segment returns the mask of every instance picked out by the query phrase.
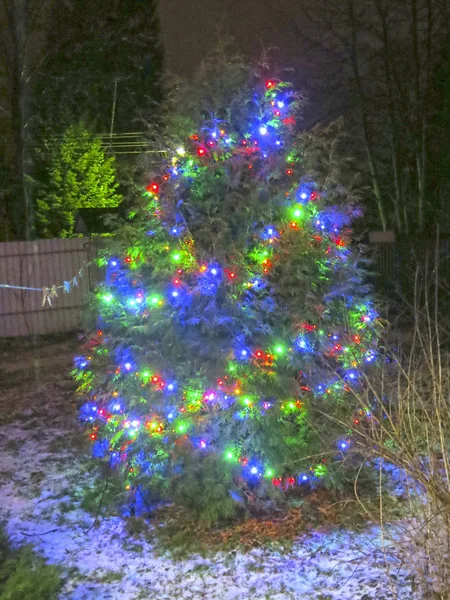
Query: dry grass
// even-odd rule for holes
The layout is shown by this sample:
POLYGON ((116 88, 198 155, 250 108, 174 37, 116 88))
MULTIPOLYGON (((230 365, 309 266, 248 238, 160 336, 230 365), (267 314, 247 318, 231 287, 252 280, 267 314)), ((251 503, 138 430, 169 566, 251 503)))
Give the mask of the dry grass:
MULTIPOLYGON (((370 414, 370 418, 354 429, 352 453, 363 457, 364 461, 377 459, 380 466, 380 490, 383 464, 395 465, 405 476, 405 493, 408 503, 407 517, 395 528, 396 541, 403 544, 404 559, 415 572, 424 597, 437 600, 450 599, 450 333, 446 326, 446 315, 439 311, 438 298, 442 298, 442 291, 434 279, 434 287, 416 288, 416 301, 412 309, 413 320, 407 343, 391 352, 392 362, 383 364, 375 375, 366 376, 364 391, 353 390, 354 398, 363 411, 370 414)), ((361 500, 361 505, 371 519, 384 523, 386 519, 382 495, 380 494, 377 510, 369 507, 361 500)), ((391 536, 393 529, 385 527, 385 536, 391 536)), ((358 499, 358 482, 355 480, 355 492, 358 499)))

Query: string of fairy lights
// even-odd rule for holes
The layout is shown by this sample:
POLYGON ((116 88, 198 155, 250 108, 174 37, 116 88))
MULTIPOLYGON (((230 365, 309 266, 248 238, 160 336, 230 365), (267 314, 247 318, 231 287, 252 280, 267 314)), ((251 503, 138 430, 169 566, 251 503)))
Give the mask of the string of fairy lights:
MULTIPOLYGON (((377 314, 371 303, 355 296, 345 300, 345 319, 326 327, 326 319, 308 320, 299 324, 288 338, 278 334, 260 344, 239 333, 223 353, 223 373, 214 380, 191 377, 178 379, 169 364, 157 368, 133 351, 122 347, 117 351, 108 345, 118 324, 156 323, 169 313, 176 319, 193 310, 198 297, 214 297, 224 289, 228 298, 245 313, 264 297, 270 296, 270 278, 279 261, 279 248, 292 235, 306 235, 321 256, 319 268, 328 272, 338 271, 352 260, 349 244, 352 214, 327 205, 326 196, 311 182, 296 179, 298 160, 289 143, 295 123, 295 98, 284 83, 269 79, 261 93, 262 110, 247 133, 243 135, 224 122, 209 124, 172 149, 161 173, 148 184, 145 191, 149 229, 142 249, 131 248, 125 255, 105 257, 106 277, 96 299, 101 325, 98 335, 98 344, 89 355, 77 357, 75 363, 80 389, 88 398, 80 413, 97 454, 124 468, 127 490, 137 484, 143 474, 151 472, 152 461, 142 448, 148 443, 156 447, 170 448, 179 443, 189 443, 193 452, 220 454, 229 467, 254 486, 266 480, 283 489, 310 482, 327 474, 326 461, 310 464, 297 473, 286 473, 284 467, 270 463, 264 455, 249 453, 245 445, 217 439, 203 424, 216 410, 231 411, 235 420, 278 418, 298 429, 303 428, 307 418, 306 399, 345 396, 353 385, 361 385, 364 366, 377 358, 377 314), (282 180, 287 188, 278 223, 257 225, 242 256, 236 263, 226 264, 214 259, 202 260, 197 257, 195 243, 184 220, 176 213, 168 216, 165 206, 166 195, 179 193, 180 182, 193 181, 207 169, 233 159, 243 160, 249 172, 256 174, 275 156, 280 159, 282 180), (293 365, 312 362, 310 356, 321 356, 337 365, 320 382, 296 375, 297 393, 281 396, 260 393, 265 388, 275 389, 274 381, 292 371, 293 365), (107 355, 115 362, 98 390, 96 360, 107 355), (141 270, 157 257, 158 268, 148 282, 140 275, 141 270), (146 243, 151 247, 153 256, 145 253, 146 243)), ((338 449, 343 452, 351 446, 351 434, 337 440, 338 449)), ((354 426, 371 417, 367 412, 355 415, 354 426)))

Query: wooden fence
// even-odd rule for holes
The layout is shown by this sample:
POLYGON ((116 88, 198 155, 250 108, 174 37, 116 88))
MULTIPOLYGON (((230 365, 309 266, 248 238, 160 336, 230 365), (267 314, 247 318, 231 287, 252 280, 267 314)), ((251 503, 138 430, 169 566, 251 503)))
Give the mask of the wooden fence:
POLYGON ((450 288, 450 238, 442 236, 438 239, 431 237, 421 236, 409 237, 397 235, 392 232, 374 232, 369 235, 369 244, 373 251, 372 282, 377 293, 384 298, 410 304, 414 304, 414 299, 417 294, 423 294, 425 288, 431 293, 438 277, 439 301, 448 299, 450 288))
MULTIPOLYGON (((96 255, 96 245, 88 238, 58 239, 0 243, 0 338, 76 331, 81 325, 81 311, 94 284, 102 279, 102 275, 96 267, 87 267, 87 263, 96 255), (78 287, 73 287, 68 295, 60 288, 57 298, 52 298, 52 306, 43 303, 42 288, 61 285, 75 276, 83 266, 84 276, 78 280, 78 287), (21 287, 39 288, 37 291, 3 288, 2 284, 21 287)), ((435 240, 429 239, 401 239, 392 232, 372 232, 369 237, 369 244, 373 250, 374 258, 370 278, 377 293, 384 298, 411 302, 414 295, 415 276, 418 266, 425 274, 432 273, 438 261, 442 294, 449 298, 450 282, 450 241, 446 239, 435 240)))
POLYGON ((93 255, 95 248, 88 238, 76 238, 72 239, 53 239, 22 242, 8 242, 0 244, 0 337, 8 337, 46 334, 73 331, 80 327, 81 310, 92 285, 93 270, 87 267, 87 262, 93 255), (75 277, 82 268, 84 276, 77 278, 78 286, 71 286, 70 293, 64 293, 64 289, 58 289, 58 297, 51 298, 51 307, 47 301, 43 307, 43 292, 1 287, 4 283, 12 286, 34 288, 41 290, 45 287, 59 286, 75 277))

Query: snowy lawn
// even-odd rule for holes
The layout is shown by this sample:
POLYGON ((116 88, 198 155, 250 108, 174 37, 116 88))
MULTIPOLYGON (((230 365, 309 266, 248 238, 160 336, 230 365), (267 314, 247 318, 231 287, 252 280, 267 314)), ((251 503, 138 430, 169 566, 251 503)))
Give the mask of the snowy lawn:
POLYGON ((72 388, 68 375, 76 345, 76 340, 42 341, 36 351, 27 340, 0 345, 0 518, 15 543, 32 543, 50 562, 61 564, 65 570, 65 585, 59 598, 72 600, 91 599, 225 600, 240 599, 320 599, 379 600, 420 598, 412 593, 410 575, 403 567, 394 547, 384 548, 380 529, 374 526, 357 533, 341 529, 332 529, 303 534, 286 550, 260 549, 216 552, 206 558, 199 555, 177 560, 156 550, 144 536, 130 536, 126 529, 126 519, 104 516, 93 526, 94 516, 80 507, 82 492, 92 481, 93 469, 88 450, 80 441, 72 388))

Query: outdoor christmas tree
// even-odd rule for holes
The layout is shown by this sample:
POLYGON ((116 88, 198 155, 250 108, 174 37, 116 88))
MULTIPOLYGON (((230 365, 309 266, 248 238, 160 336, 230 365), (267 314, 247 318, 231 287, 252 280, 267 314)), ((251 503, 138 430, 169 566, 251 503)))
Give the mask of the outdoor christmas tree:
POLYGON ((135 208, 101 260, 107 274, 92 303, 98 331, 90 355, 76 358, 80 390, 87 400, 80 411, 95 452, 123 475, 123 485, 135 502, 150 498, 167 498, 197 509, 209 523, 232 514, 240 507, 332 475, 336 455, 352 444, 350 432, 339 430, 328 417, 336 411, 347 411, 351 428, 357 410, 351 390, 361 384, 364 366, 376 357, 377 316, 366 296, 358 247, 351 247, 351 220, 360 213, 353 198, 333 181, 313 181, 304 168, 306 151, 296 128, 301 100, 286 82, 265 78, 236 59, 228 59, 219 67, 216 60, 205 64, 196 80, 180 88, 171 108, 163 138, 165 155, 156 169, 147 171, 145 185, 135 208))

